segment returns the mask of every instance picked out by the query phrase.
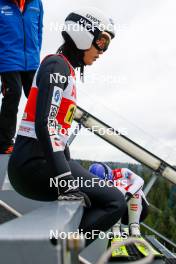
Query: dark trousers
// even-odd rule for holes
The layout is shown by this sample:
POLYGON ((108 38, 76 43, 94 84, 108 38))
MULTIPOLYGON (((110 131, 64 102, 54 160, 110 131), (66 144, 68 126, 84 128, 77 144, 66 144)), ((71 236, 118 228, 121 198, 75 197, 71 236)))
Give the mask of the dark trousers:
POLYGON ((6 146, 11 145, 13 141, 11 140, 14 138, 16 130, 16 126, 18 109, 22 91, 22 86, 26 97, 28 97, 29 93, 32 83, 35 72, 36 71, 27 71, 25 72, 11 72, 1 73, 1 84, 2 82, 1 90, 3 97, 1 106, 0 117, 0 147, 2 146, 6 146))
MULTIPOLYGON (((51 172, 48 166, 46 161, 38 158, 39 159, 28 160, 19 167, 20 159, 21 155, 25 156, 25 152, 23 148, 22 153, 17 153, 13 152, 9 162, 8 171, 9 178, 11 183, 17 192, 26 197, 29 198, 42 201, 52 201, 57 200, 58 196, 58 189, 55 187, 50 188, 50 182, 51 172)), ((121 192, 115 187, 107 187, 109 186, 102 187, 98 184, 99 180, 98 178, 98 182, 93 186, 89 188, 85 186, 81 186, 80 190, 88 195, 92 205, 91 208, 85 208, 83 216, 80 225, 80 229, 83 229, 84 232, 90 232, 93 230, 98 230, 105 231, 112 227, 123 215, 126 209, 126 203, 124 198, 121 192)), ((68 160, 69 164, 72 174, 75 179, 82 178, 84 183, 92 178, 97 178, 88 171, 81 166, 78 162, 72 160, 68 160)), ((26 148, 27 151, 27 145, 26 148)))

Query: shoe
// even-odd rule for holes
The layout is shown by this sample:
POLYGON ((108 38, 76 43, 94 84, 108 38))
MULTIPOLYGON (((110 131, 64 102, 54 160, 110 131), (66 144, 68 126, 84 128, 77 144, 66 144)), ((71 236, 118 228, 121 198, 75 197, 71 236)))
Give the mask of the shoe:
POLYGON ((130 236, 135 237, 140 237, 141 235, 140 229, 140 225, 136 223, 132 223, 131 225, 130 223, 129 232, 130 236))
POLYGON ((121 224, 118 223, 116 224, 112 227, 112 230, 114 237, 121 237, 122 233, 121 235, 121 224))
POLYGON ((0 146, 0 154, 11 154, 13 151, 14 147, 13 143, 12 145, 10 145, 3 147, 0 146))

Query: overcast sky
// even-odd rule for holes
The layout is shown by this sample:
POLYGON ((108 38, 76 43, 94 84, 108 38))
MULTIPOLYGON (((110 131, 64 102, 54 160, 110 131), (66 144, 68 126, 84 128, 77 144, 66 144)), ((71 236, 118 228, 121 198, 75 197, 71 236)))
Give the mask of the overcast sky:
MULTIPOLYGON (((176 0, 110 0, 106 1, 94 0, 67 0, 63 1, 55 0, 43 0, 44 7, 45 11, 43 44, 41 58, 47 54, 55 52, 58 47, 61 43, 60 32, 53 29, 53 25, 58 25, 63 23, 65 16, 70 12, 76 9, 88 6, 94 6, 104 11, 115 20, 117 28, 117 36, 112 42, 108 50, 93 66, 89 67, 85 70, 85 83, 83 84, 77 81, 78 97, 78 104, 117 129, 119 128, 127 130, 128 136, 148 149, 166 159, 172 163, 176 163, 176 105, 175 101, 176 77, 176 21, 175 17, 176 11, 176 0)), ((101 160, 130 161, 128 157, 95 136, 88 135, 79 135, 71 147, 73 157, 101 160)), ((23 97, 20 107, 20 113, 23 111, 25 101, 23 97)))

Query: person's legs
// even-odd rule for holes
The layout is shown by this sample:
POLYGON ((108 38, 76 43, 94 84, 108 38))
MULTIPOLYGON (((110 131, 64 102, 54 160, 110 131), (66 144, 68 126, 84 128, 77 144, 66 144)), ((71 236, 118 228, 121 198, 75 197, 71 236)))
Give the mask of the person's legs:
POLYGON ((117 188, 105 186, 106 187, 100 187, 99 183, 99 179, 91 174, 78 163, 71 160, 69 163, 72 173, 75 179, 82 178, 83 186, 80 186, 80 190, 86 193, 91 201, 91 208, 85 208, 83 217, 80 225, 80 229, 83 229, 84 232, 89 232, 93 230, 106 231, 114 225, 122 216, 125 211, 126 207, 126 203, 123 195, 117 188), (89 188, 85 186, 86 180, 92 180, 93 178, 96 179, 95 185, 89 188))
POLYGON ((19 101, 20 101, 22 85, 21 80, 20 73, 18 72, 10 72, 6 73, 1 73, 2 91, 3 97, 1 106, 0 117, 0 153, 3 153, 9 146, 13 144, 13 139, 15 135, 16 129, 17 116, 19 101))
POLYGON ((147 215, 147 204, 143 198, 142 197, 142 191, 139 191, 129 200, 128 205, 128 213, 129 223, 128 221, 129 227, 129 231, 131 236, 139 236, 141 235, 140 230, 140 222, 144 220, 147 215))
POLYGON ((148 211, 149 205, 143 197, 142 198, 142 210, 140 218, 140 222, 144 221, 148 214, 148 211))
POLYGON ((32 71, 27 71, 21 72, 21 74, 22 84, 25 96, 28 97, 28 95, 29 95, 33 80, 34 76, 36 71, 34 70, 32 71))
MULTIPOLYGON (((10 160, 8 169, 10 181, 16 190, 23 195, 29 198, 39 200, 56 200, 58 197, 58 189, 52 185, 50 188, 50 179, 51 175, 50 170, 46 161, 41 159, 32 160, 27 162, 20 168, 19 167, 16 169, 17 160, 17 155, 13 155, 10 160)), ((94 187, 88 188, 84 186, 79 188, 80 190, 86 193, 91 201, 92 205, 92 209, 90 210, 85 209, 85 220, 82 220, 81 226, 85 230, 91 230, 98 227, 102 230, 106 230, 114 224, 122 215, 126 207, 124 198, 119 191, 115 188, 106 186, 101 188, 98 184, 99 178, 93 177, 97 179, 97 182, 94 187), (105 215, 107 218, 107 223, 105 220, 105 215)), ((86 180, 91 180, 92 178, 90 173, 82 167, 75 161, 69 161, 70 168, 75 179, 78 177, 83 179, 83 186, 86 180)))
MULTIPOLYGON (((106 231, 110 228, 122 217, 124 212, 126 208, 126 203, 124 197, 118 189, 114 187, 107 187, 109 186, 102 187, 98 184, 100 180, 92 175, 75 161, 69 161, 70 168, 75 179, 79 178, 82 182, 82 186, 80 186, 80 190, 88 195, 88 196, 91 201, 91 208, 84 208, 83 216, 79 227, 81 231, 86 232, 92 232, 93 230, 102 231, 106 231), (96 179, 95 185, 89 188, 85 186, 86 180, 92 181, 92 177, 96 179)), ((58 189, 52 185, 50 188, 50 170, 45 160, 35 159, 37 160, 28 161, 19 168, 16 169, 16 163, 17 155, 12 155, 10 160, 8 169, 9 177, 12 185, 15 189, 19 193, 24 196, 35 200, 46 201, 50 201, 57 200, 58 196, 58 189)), ((86 242, 88 244, 93 241, 90 240, 86 242)))
POLYGON ((129 225, 130 225, 134 223, 140 224, 139 223, 142 210, 142 200, 141 193, 139 192, 137 193, 129 200, 128 205, 128 209, 129 225))
POLYGON ((45 201, 52 201, 57 200, 58 196, 58 188, 54 186, 50 187, 50 170, 48 165, 46 161, 41 159, 35 159, 27 161, 24 165, 20 167, 16 166, 17 162, 17 159, 21 157, 19 155, 14 157, 13 155, 12 155, 9 161, 8 168, 8 173, 9 179, 11 183, 15 190, 23 196, 34 200, 45 201))

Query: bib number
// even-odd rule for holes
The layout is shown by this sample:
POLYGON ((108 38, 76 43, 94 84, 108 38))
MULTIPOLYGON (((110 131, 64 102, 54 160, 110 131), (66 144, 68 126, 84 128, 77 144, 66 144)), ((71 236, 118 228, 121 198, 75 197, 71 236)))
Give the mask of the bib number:
POLYGON ((71 125, 71 124, 73 120, 76 109, 76 105, 72 104, 71 104, 68 109, 67 113, 64 120, 65 123, 71 125))

